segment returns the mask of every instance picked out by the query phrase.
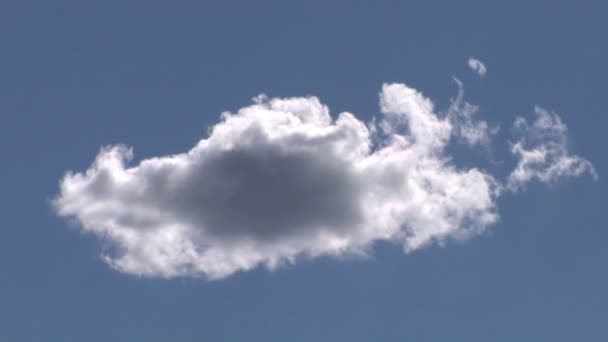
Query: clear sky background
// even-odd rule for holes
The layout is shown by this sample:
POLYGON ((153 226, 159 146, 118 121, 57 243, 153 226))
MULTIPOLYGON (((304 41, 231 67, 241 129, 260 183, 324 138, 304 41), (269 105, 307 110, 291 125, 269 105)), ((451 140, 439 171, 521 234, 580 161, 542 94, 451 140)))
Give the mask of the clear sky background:
POLYGON ((184 1, 171 5, 158 2, 12 2, 0 4, 0 189, 0 341, 580 341, 601 341, 608 338, 608 268, 605 177, 608 173, 606 103, 608 8, 602 1, 416 2, 320 2, 202 5, 184 1), (270 272, 262 267, 217 281, 186 277, 170 279, 143 278, 114 271, 99 258, 103 243, 57 216, 50 203, 59 191, 59 181, 67 170, 85 171, 102 145, 123 143, 134 148, 135 160, 186 151, 204 137, 223 111, 236 111, 261 92, 276 97, 315 95, 328 105, 333 115, 346 110, 367 121, 379 113, 378 94, 384 82, 403 82, 419 90, 445 110, 457 92, 453 76, 463 81, 467 100, 480 106, 479 117, 502 127, 489 151, 453 151, 461 163, 480 163, 504 179, 516 163, 507 146, 512 121, 519 115, 531 118, 535 104, 557 112, 568 126, 571 151, 591 160, 600 178, 570 178, 550 186, 532 182, 523 193, 498 198, 499 222, 471 240, 424 248, 406 256, 398 244, 377 243, 370 259, 339 260, 331 257, 306 260, 270 272), (473 55, 488 67, 484 78, 473 73, 466 63, 473 55))

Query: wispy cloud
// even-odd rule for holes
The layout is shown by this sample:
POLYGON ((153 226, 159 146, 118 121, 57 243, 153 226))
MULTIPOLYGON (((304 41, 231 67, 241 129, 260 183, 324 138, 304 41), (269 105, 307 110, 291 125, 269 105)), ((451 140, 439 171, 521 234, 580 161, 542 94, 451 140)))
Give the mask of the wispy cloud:
POLYGON ((453 134, 458 136, 470 145, 489 145, 492 138, 499 130, 499 126, 491 126, 484 120, 475 119, 474 116, 479 112, 479 107, 464 100, 464 88, 462 82, 458 79, 454 77, 454 81, 458 87, 458 94, 451 102, 447 112, 447 116, 454 127, 453 134))
POLYGON ((482 77, 486 75, 487 69, 484 63, 478 59, 472 57, 468 59, 468 64, 472 71, 473 71, 482 77))
POLYGON ((586 172, 592 175, 596 180, 598 176, 591 162, 577 155, 569 154, 567 143, 567 127, 557 115, 537 106, 535 110, 535 121, 530 125, 526 119, 519 117, 515 120, 514 128, 520 137, 511 145, 511 152, 519 158, 517 166, 510 175, 508 181, 508 187, 512 190, 519 190, 532 180, 537 180, 543 183, 554 183, 565 177, 577 177, 586 172))

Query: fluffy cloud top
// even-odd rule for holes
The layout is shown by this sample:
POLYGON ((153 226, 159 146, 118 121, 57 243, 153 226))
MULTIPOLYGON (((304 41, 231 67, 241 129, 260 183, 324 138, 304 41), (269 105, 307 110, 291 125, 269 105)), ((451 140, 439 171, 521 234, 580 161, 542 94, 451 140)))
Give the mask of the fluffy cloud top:
POLYGON ((472 71, 483 77, 486 74, 487 70, 485 64, 478 59, 472 57, 468 59, 468 64, 472 71))
MULTIPOLYGON (((69 172, 64 177, 54 204, 59 215, 75 219, 83 230, 110 242, 111 250, 102 257, 113 267, 123 272, 147 276, 203 276, 216 279, 263 265, 271 269, 302 257, 334 256, 366 252, 375 241, 399 242, 408 251, 452 239, 465 239, 482 232, 498 219, 495 202, 504 186, 484 170, 456 168, 445 150, 453 136, 462 136, 473 144, 487 138, 487 124, 474 121, 471 115, 475 110, 462 101, 462 91, 446 116, 434 114, 433 103, 416 90, 403 84, 385 84, 380 93, 381 118, 367 125, 350 113, 340 113, 334 120, 327 109, 316 97, 276 99, 257 98, 255 103, 234 113, 224 113, 207 137, 185 153, 142 160, 131 166, 132 149, 120 145, 103 147, 91 167, 84 172, 69 172)), ((522 157, 508 184, 522 184, 535 176, 542 180, 557 175, 577 175, 590 166, 589 162, 566 155, 555 141, 527 150, 523 144, 514 144, 514 151, 522 157), (532 163, 529 154, 547 154, 549 168, 532 163)), ((545 127, 561 123, 557 117, 540 114, 542 119, 528 128, 534 139, 554 138, 553 133, 543 133, 545 127)))

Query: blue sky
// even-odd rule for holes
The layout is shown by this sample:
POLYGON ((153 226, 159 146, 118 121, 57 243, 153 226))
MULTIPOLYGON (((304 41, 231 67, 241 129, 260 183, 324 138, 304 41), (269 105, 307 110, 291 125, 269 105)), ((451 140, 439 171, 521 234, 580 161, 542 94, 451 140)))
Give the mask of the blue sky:
MULTIPOLYGON (((606 262, 608 255, 605 216, 606 135, 605 96, 608 50, 603 37, 608 28, 603 16, 607 8, 599 1, 579 4, 547 1, 498 3, 478 2, 386 2, 382 4, 334 2, 201 5, 184 2, 177 5, 132 3, 5 3, 0 13, 0 152, 3 157, 0 244, 0 340, 23 341, 168 341, 225 341, 396 340, 429 341, 563 341, 604 339, 608 303, 606 262), (380 238, 374 230, 364 257, 350 254, 301 256, 270 271, 262 265, 270 255, 265 248, 261 264, 248 271, 221 258, 201 270, 150 267, 157 260, 98 235, 117 214, 110 209, 99 221, 86 215, 89 204, 73 206, 71 214, 61 218, 53 201, 60 197, 82 199, 93 191, 85 187, 70 197, 59 188, 66 171, 83 172, 90 168, 101 146, 121 144, 134 148, 130 167, 147 158, 184 153, 209 136, 209 128, 219 122, 221 113, 251 106, 253 97, 262 93, 271 98, 317 96, 335 119, 345 110, 364 123, 384 117, 378 99, 384 83, 403 83, 434 102, 436 116, 444 119, 459 90, 454 78, 462 81, 466 101, 479 107, 472 117, 500 130, 488 133, 488 142, 469 147, 464 136, 454 136, 443 151, 421 147, 422 158, 446 157, 460 179, 461 171, 475 167, 496 179, 503 188, 490 202, 463 202, 497 214, 495 222, 481 222, 479 215, 449 223, 450 230, 479 223, 481 232, 459 239, 439 237, 407 254, 402 249, 413 242, 398 237, 380 238), (550 136, 553 147, 562 137, 555 120, 549 133, 536 134, 534 106, 539 106, 568 126, 566 140, 554 159, 577 156, 591 163, 599 178, 594 180, 588 168, 575 177, 571 168, 565 175, 545 174, 551 181, 525 180, 521 189, 508 190, 508 177, 519 162, 508 144, 528 139, 541 144, 550 136), (100 256, 132 256, 134 261, 111 268, 100 256), (471 56, 483 62, 488 71, 482 78, 468 67, 471 56), (526 119, 531 128, 522 132, 511 127, 518 116, 526 119), (226 265, 231 271, 212 281, 213 265, 226 265), (82 221, 103 226, 84 232, 82 221)), ((252 256, 217 230, 213 246, 238 256, 252 256)), ((418 216, 409 213, 401 224, 431 231, 439 221, 418 225, 418 216)), ((93 192, 90 201, 123 200, 124 192, 93 192)), ((143 201, 121 202, 127 215, 149 203, 143 201)), ((465 128, 465 117, 455 116, 450 125, 465 128)), ((394 110, 412 122, 417 112, 394 110)), ((313 248, 318 240, 291 239, 313 248)), ((286 247, 282 237, 269 246, 286 247)), ((543 166, 527 171, 543 175, 543 166)), ((361 221, 365 229, 378 221, 361 221)), ((270 198, 262 203, 282 203, 270 198)))

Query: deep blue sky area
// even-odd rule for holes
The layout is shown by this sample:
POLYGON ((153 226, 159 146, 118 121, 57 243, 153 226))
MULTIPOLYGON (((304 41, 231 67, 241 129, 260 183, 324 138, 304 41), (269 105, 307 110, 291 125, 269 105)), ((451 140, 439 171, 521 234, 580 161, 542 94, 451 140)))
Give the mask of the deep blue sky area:
POLYGON ((608 233, 606 225, 608 161, 608 118, 606 108, 608 5, 602 1, 416 1, 350 2, 342 1, 198 3, 194 2, 5 1, 0 6, 0 235, 0 341, 561 341, 608 341, 608 233), (201 140, 223 111, 234 111, 251 103, 251 98, 261 93, 277 97, 315 95, 328 105, 333 115, 346 110, 367 121, 379 113, 378 94, 383 82, 404 82, 432 98, 439 110, 445 109, 458 90, 451 77, 463 81, 467 100, 480 106, 479 117, 502 127, 490 150, 492 162, 487 162, 488 151, 473 150, 455 163, 479 162, 504 178, 516 163, 508 151, 510 126, 516 116, 532 117, 534 104, 557 112, 568 126, 571 151, 592 161, 599 175, 598 182, 587 176, 547 186, 533 183, 521 194, 506 195, 497 200, 501 221, 471 240, 426 248, 406 255, 398 244, 376 244, 372 258, 342 260, 327 258, 308 260, 270 272, 261 268, 221 280, 140 278, 114 271, 99 259, 104 243, 78 230, 76 226, 56 216, 49 201, 59 192, 59 181, 67 170, 86 170, 102 145, 121 143, 134 147, 135 160, 185 151, 201 140), (489 68, 486 77, 478 77, 466 64, 470 56, 480 59, 489 68))

